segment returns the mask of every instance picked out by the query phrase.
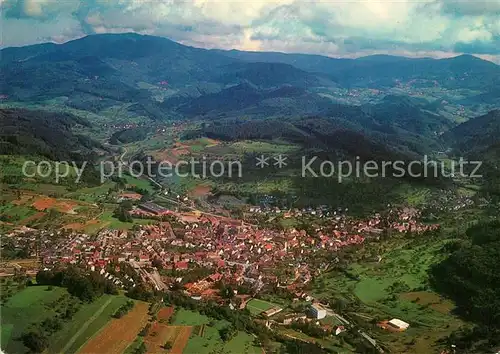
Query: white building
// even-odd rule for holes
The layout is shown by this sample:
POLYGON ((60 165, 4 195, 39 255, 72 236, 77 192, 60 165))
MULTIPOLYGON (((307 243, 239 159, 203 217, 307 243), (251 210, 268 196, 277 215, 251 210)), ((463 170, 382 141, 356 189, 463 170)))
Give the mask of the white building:
POLYGON ((318 319, 322 319, 326 317, 326 310, 319 305, 317 304, 312 304, 310 308, 313 318, 318 319))
POLYGON ((263 315, 268 318, 282 311, 283 309, 279 307, 274 307, 270 309, 267 309, 269 310, 263 312, 263 315))
POLYGON ((397 319, 393 319, 389 321, 389 324, 394 327, 401 331, 402 331, 406 330, 409 326, 409 324, 401 320, 397 319))

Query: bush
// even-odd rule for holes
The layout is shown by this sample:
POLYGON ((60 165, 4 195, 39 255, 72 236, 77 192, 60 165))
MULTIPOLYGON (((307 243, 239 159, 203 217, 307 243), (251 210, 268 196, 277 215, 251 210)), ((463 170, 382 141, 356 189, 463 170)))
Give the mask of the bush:
POLYGON ((48 346, 48 339, 42 334, 38 332, 32 331, 26 333, 21 336, 21 340, 25 346, 33 352, 40 353, 44 351, 48 346))

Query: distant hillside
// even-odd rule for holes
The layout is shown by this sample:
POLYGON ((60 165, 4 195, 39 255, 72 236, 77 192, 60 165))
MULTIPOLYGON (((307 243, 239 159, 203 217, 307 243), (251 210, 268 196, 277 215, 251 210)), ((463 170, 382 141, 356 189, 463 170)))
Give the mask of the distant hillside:
POLYGON ((186 97, 181 99, 175 98, 166 101, 162 106, 165 109, 170 108, 189 117, 200 116, 213 117, 227 116, 231 114, 237 115, 260 116, 267 116, 291 114, 297 115, 299 114, 316 113, 326 109, 332 105, 330 100, 308 92, 302 88, 290 86, 283 86, 278 88, 263 90, 254 85, 246 83, 225 88, 219 92, 203 95, 197 98, 186 97))
MULTIPOLYGON (((128 116, 157 120, 170 119, 271 118, 308 117, 315 116, 329 119, 346 130, 351 130, 406 153, 422 154, 441 149, 441 134, 453 127, 453 108, 439 100, 435 100, 415 91, 425 87, 433 90, 462 89, 469 93, 457 95, 457 100, 469 100, 470 107, 497 102, 500 85, 500 66, 471 56, 439 60, 427 58, 417 59, 380 55, 354 59, 335 59, 316 55, 208 50, 186 46, 164 38, 134 34, 100 34, 86 37, 59 45, 45 44, 16 48, 7 48, 0 51, 0 93, 2 102, 28 103, 57 105, 90 112, 100 115, 119 110, 128 116), (352 102, 361 106, 341 105, 337 102, 352 102), (374 94, 363 88, 382 88, 374 94), (410 95, 422 97, 421 99, 405 96, 406 91, 410 95)), ((447 91, 447 96, 455 96, 454 92, 447 91)))
POLYGON ((465 55, 453 58, 439 60, 428 58, 410 58, 382 55, 377 55, 353 59, 338 59, 315 55, 293 54, 262 52, 225 51, 217 50, 218 53, 224 54, 229 57, 248 61, 277 62, 289 64, 306 71, 325 74, 341 85, 347 87, 376 87, 393 86, 400 82, 420 81, 421 86, 431 86, 436 84, 449 88, 465 87, 483 89, 487 87, 498 90, 500 86, 500 66, 473 56, 465 55))
POLYGON ((500 110, 494 110, 485 115, 472 119, 467 122, 460 125, 448 132, 444 137, 448 144, 454 148, 455 154, 471 160, 483 162, 479 173, 485 177, 482 179, 483 185, 482 192, 494 201, 500 202, 500 110))
POLYGON ((500 142, 500 110, 494 110, 485 115, 472 119, 456 127, 443 136, 454 148, 461 152, 468 153, 477 153, 488 150, 494 150, 500 142))
POLYGON ((226 119, 217 120, 201 129, 198 134, 212 138, 228 141, 239 140, 273 140, 277 139, 286 140, 302 146, 307 149, 312 149, 316 151, 341 153, 341 155, 351 157, 359 156, 363 160, 376 160, 383 161, 408 160, 410 156, 394 150, 391 146, 378 142, 370 136, 358 131, 347 129, 344 124, 330 118, 314 116, 301 118, 277 119, 248 120, 226 119))
POLYGON ((72 130, 75 126, 80 125, 86 126, 89 123, 84 120, 71 114, 49 112, 37 110, 15 109, 0 109, 0 154, 5 155, 33 155, 42 156, 51 160, 70 161, 81 161, 92 158, 94 154, 94 150, 103 148, 100 144, 84 136, 75 134, 72 130))
POLYGON ((261 88, 276 88, 283 85, 296 86, 310 90, 319 87, 393 87, 403 83, 426 87, 467 88, 487 91, 479 98, 488 101, 495 100, 494 94, 500 86, 500 66, 471 56, 463 56, 442 60, 428 59, 415 59, 386 56, 374 56, 356 59, 335 59, 316 55, 208 50, 181 45, 165 38, 134 34, 100 34, 89 36, 62 44, 43 44, 17 48, 8 48, 1 50, 0 67, 3 75, 0 79, 1 94, 6 95, 12 100, 40 100, 63 96, 73 100, 83 93, 107 99, 130 102, 143 98, 151 99, 151 94, 144 84, 186 92, 186 88, 203 89, 208 86, 219 91, 230 85, 248 83, 261 88))
POLYGON ((253 63, 244 63, 242 62, 229 65, 221 68, 224 72, 220 78, 221 82, 225 84, 230 84, 235 82, 235 80, 242 82, 248 82, 260 87, 269 88, 285 85, 290 85, 300 87, 314 87, 318 86, 320 82, 319 78, 312 74, 302 70, 298 69, 292 65, 280 63, 263 63, 259 62, 253 63))

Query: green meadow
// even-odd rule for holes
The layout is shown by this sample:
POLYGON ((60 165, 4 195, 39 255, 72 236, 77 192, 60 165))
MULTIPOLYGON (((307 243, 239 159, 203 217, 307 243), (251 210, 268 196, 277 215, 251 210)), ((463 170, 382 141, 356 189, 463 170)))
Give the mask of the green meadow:
POLYGON ((49 342, 48 353, 75 353, 89 339, 103 327, 110 320, 112 315, 127 299, 123 296, 103 295, 90 304, 82 303, 77 299, 71 296, 64 288, 43 286, 30 286, 13 295, 2 307, 1 318, 1 345, 3 350, 8 353, 27 353, 28 350, 19 339, 22 334, 34 328, 46 319, 56 317, 65 312, 69 306, 77 306, 77 310, 70 320, 64 320, 62 328, 54 333, 48 338, 49 342))

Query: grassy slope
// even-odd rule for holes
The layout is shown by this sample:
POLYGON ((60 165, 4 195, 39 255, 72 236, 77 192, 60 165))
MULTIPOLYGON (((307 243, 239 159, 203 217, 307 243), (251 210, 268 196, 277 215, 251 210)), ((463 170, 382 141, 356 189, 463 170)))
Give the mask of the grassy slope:
POLYGON ((29 287, 21 291, 10 298, 6 304, 2 306, 1 317, 2 328, 1 333, 1 341, 2 349, 9 353, 25 353, 27 350, 21 342, 16 340, 32 323, 38 323, 56 314, 55 309, 51 308, 48 304, 56 300, 67 292, 62 288, 55 288, 49 291, 46 286, 29 287))
MULTIPOLYGON (((1 338, 2 348, 11 353, 23 353, 27 351, 20 341, 14 340, 33 324, 39 323, 45 319, 57 315, 56 308, 47 305, 67 293, 64 288, 55 287, 49 291, 47 286, 33 286, 25 289, 14 295, 2 308, 2 330, 1 338)), ((111 315, 127 300, 122 296, 104 295, 92 303, 83 304, 74 316, 71 321, 65 322, 63 328, 49 338, 50 345, 47 352, 52 353, 60 352, 73 353, 104 326, 111 319, 111 315)))
POLYGON ((358 280, 336 272, 324 274, 315 283, 313 294, 321 298, 345 298, 358 303, 360 307, 355 310, 349 308, 345 311, 350 317, 364 322, 364 326, 372 331, 372 335, 393 350, 397 352, 406 351, 410 352, 429 351, 437 340, 449 334, 464 323, 451 314, 453 304, 432 291, 428 285, 428 269, 446 256, 442 251, 442 246, 449 240, 443 239, 415 241, 401 240, 390 241, 391 245, 385 245, 386 252, 381 252, 382 259, 379 263, 375 261, 366 261, 355 263, 349 267, 348 272, 358 280), (380 330, 369 323, 369 319, 380 320, 389 320, 393 318, 398 318, 410 323, 410 329, 403 333, 394 334, 380 330))

